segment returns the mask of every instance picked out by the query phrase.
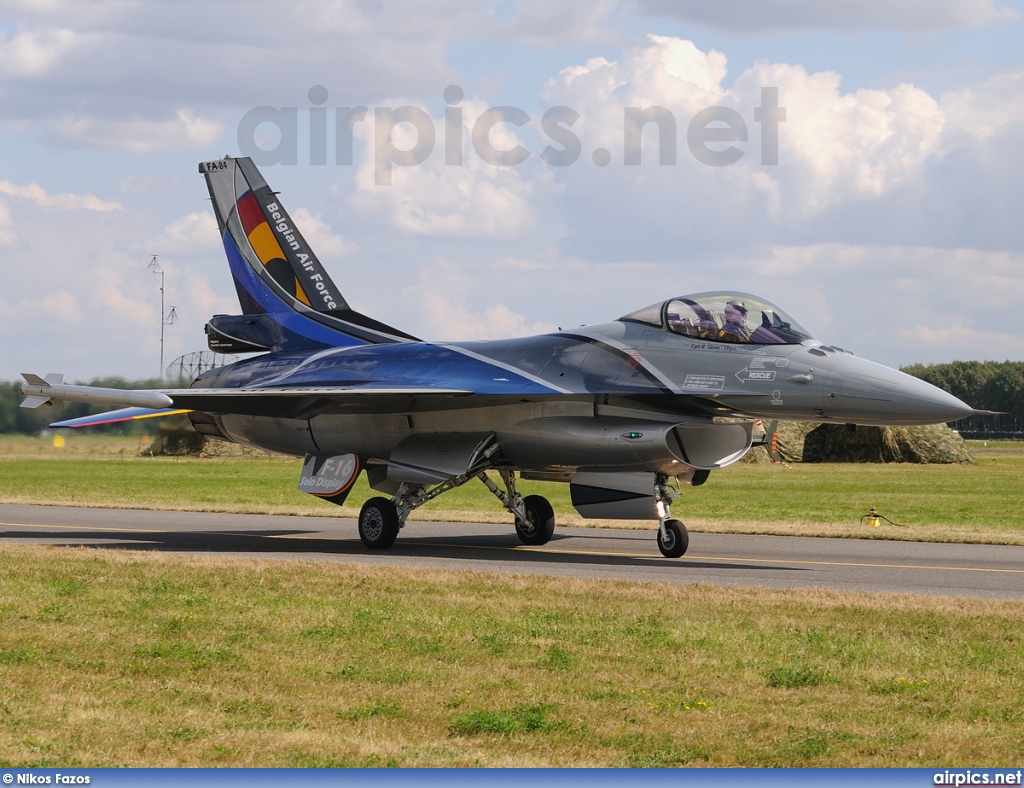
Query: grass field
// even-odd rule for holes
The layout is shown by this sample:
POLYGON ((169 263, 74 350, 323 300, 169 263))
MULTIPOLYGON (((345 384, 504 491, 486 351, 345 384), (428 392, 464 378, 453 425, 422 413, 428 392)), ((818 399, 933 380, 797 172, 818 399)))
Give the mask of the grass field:
MULTIPOLYGON (((0 767, 197 766, 961 766, 1020 763, 1024 754, 1024 606, 1018 603, 810 591, 689 587, 229 558, 3 545, 0 563, 0 767)), ((680 509, 693 529, 1024 543, 1024 455, 1016 445, 980 447, 974 466, 738 465, 716 474, 702 488, 685 490, 680 509), (905 527, 867 528, 856 521, 872 504, 905 527)), ((59 450, 47 440, 0 437, 0 502, 336 515, 354 514, 297 492, 298 460, 261 455, 186 459, 139 457, 138 442, 74 436, 59 450)), ((418 514, 425 517, 509 520, 480 485, 461 489, 418 514)), ((526 485, 552 499, 561 522, 573 522, 565 485, 526 485)), ((360 487, 351 498, 357 504, 369 493, 360 487)))
MULTIPOLYGON (((779 465, 739 464, 715 473, 699 488, 684 488, 673 510, 694 531, 789 534, 934 541, 1024 544, 1024 447, 1020 444, 992 444, 976 447, 976 465, 846 464, 798 464, 789 469, 779 465), (859 519, 873 506, 901 527, 887 524, 868 529, 859 519)), ((361 504, 371 494, 361 477, 345 508, 325 503, 296 490, 301 460, 268 455, 241 456, 236 452, 219 457, 196 459, 139 457, 139 441, 72 435, 59 450, 48 440, 0 436, 0 502, 355 517, 361 504)), ((510 522, 510 517, 479 483, 474 482, 413 513, 413 518, 510 522)), ((559 524, 654 528, 654 523, 614 521, 596 523, 579 518, 571 507, 567 484, 522 483, 524 492, 543 494, 553 502, 559 524)))
POLYGON ((0 553, 0 763, 3 767, 174 766, 968 766, 1019 764, 1024 756, 1024 610, 1022 604, 796 591, 688 587, 350 566, 7 545, 0 553))

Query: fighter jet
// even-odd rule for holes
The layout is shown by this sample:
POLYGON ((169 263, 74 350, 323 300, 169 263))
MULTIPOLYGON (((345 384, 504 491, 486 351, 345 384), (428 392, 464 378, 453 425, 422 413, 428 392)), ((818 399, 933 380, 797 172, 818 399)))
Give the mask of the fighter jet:
POLYGON ((360 472, 377 494, 361 506, 358 534, 368 549, 390 548, 415 508, 474 479, 484 484, 513 516, 517 536, 526 545, 543 545, 552 537, 556 517, 545 497, 519 494, 516 479, 568 482, 573 506, 585 518, 657 519, 659 551, 668 558, 684 555, 689 541, 686 527, 670 513, 682 487, 703 485, 711 474, 740 460, 753 445, 755 420, 792 420, 861 425, 913 425, 952 421, 976 413, 969 405, 923 381, 820 342, 778 305, 748 293, 725 291, 673 296, 602 324, 522 338, 487 341, 426 342, 352 309, 250 158, 228 158, 199 164, 209 190, 243 314, 213 316, 205 328, 211 350, 259 354, 200 374, 190 388, 126 391, 63 384, 63 375, 25 375, 23 407, 35 407, 54 401, 84 401, 129 407, 120 411, 53 424, 71 427, 186 411, 196 430, 211 437, 304 458, 299 489, 333 502, 343 504, 360 472))

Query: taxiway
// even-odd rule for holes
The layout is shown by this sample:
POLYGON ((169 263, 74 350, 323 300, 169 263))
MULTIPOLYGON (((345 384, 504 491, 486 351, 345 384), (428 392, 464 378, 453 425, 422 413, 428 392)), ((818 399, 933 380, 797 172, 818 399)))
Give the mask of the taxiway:
POLYGON ((845 591, 903 593, 1024 600, 1024 547, 747 535, 691 533, 689 553, 679 559, 665 559, 658 553, 653 531, 577 528, 558 528, 552 541, 541 547, 522 546, 510 525, 410 521, 390 551, 368 551, 360 542, 352 519, 62 507, 0 505, 0 544, 23 543, 227 555, 251 558, 326 561, 656 582, 788 588, 825 588, 845 591))

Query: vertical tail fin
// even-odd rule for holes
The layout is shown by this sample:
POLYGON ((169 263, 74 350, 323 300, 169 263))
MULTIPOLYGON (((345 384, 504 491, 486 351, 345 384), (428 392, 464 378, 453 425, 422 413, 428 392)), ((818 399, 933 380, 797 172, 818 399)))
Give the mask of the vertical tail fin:
POLYGON ((284 349, 403 342, 416 338, 352 310, 280 202, 249 157, 202 162, 198 169, 205 177, 244 316, 264 316, 254 322, 216 318, 207 326, 212 345, 216 338, 262 348, 284 349), (245 331, 245 323, 256 326, 258 330, 245 331))

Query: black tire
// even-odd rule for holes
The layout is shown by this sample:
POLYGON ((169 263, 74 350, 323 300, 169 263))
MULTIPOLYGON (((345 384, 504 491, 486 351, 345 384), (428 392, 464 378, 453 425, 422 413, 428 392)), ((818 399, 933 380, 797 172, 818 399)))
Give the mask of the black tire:
POLYGON ((684 524, 680 520, 671 519, 665 522, 664 535, 659 529, 658 542, 658 547, 663 556, 671 558, 678 558, 685 554, 688 548, 688 532, 684 524))
POLYGON ((359 515, 358 528, 360 538, 365 546, 372 549, 386 549, 392 546, 397 537, 399 529, 399 519, 395 505, 391 500, 381 497, 374 497, 365 502, 359 515))
POLYGON ((555 525, 555 519, 552 506, 544 497, 536 495, 524 497, 524 503, 528 524, 521 524, 517 517, 515 526, 518 537, 525 545, 542 545, 547 543, 552 537, 555 525))

